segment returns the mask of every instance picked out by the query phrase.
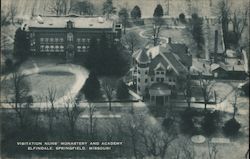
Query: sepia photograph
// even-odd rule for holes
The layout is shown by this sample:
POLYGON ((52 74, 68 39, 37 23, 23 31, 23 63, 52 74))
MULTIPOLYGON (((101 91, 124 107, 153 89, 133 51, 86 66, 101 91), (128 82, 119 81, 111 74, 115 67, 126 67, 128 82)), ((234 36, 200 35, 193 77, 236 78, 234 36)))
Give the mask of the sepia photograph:
POLYGON ((249 104, 250 4, 250 0, 1 0, 1 34, 0 79, 0 159, 249 159, 249 104))

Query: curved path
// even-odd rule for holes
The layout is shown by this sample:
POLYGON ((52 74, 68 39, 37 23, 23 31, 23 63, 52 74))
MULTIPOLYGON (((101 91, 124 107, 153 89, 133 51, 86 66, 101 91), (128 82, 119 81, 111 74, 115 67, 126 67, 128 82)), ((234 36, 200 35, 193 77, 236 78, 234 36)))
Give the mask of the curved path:
MULTIPOLYGON (((139 36, 145 39, 150 39, 152 38, 144 35, 144 33, 149 30, 142 30, 139 32, 139 36)), ((167 43, 168 42, 168 38, 160 36, 159 38, 163 40, 163 43, 167 43)))
MULTIPOLYGON (((40 72, 67 72, 72 73, 75 77, 75 81, 68 92, 66 94, 55 101, 55 106, 57 107, 61 107, 65 101, 67 101, 73 98, 75 98, 78 93, 84 84, 86 79, 87 79, 89 73, 88 70, 87 70, 81 66, 72 64, 63 64, 55 66, 48 66, 38 67, 36 66, 38 65, 34 64, 35 67, 31 69, 27 69, 21 72, 24 75, 29 75, 36 74, 40 72)), ((7 79, 11 78, 11 74, 9 74, 9 75, 4 78, 7 79)), ((41 103, 41 105, 42 105, 47 103, 41 103)))

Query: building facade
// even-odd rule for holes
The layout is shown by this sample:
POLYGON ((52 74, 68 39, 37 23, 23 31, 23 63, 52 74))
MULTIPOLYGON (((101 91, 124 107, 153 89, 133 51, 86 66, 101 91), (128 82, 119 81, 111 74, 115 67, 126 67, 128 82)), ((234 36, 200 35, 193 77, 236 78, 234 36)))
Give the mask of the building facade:
POLYGON ((136 92, 143 97, 149 96, 150 102, 155 104, 162 105, 168 103, 170 95, 176 90, 178 76, 188 74, 189 69, 192 65, 192 56, 188 52, 187 47, 183 44, 177 44, 171 43, 171 39, 169 43, 149 48, 144 48, 137 51, 133 54, 134 66, 131 70, 132 72, 133 82, 136 87, 136 92))
POLYGON ((73 58, 78 55, 84 55, 88 50, 91 37, 92 38, 100 39, 101 36, 105 34, 109 41, 110 42, 119 42, 121 37, 121 33, 122 27, 120 24, 116 24, 115 21, 109 19, 105 19, 101 17, 80 17, 76 16, 54 17, 42 17, 38 16, 37 18, 33 19, 25 24, 26 29, 29 33, 30 45, 30 51, 32 55, 39 55, 43 56, 52 55, 62 56, 69 60, 73 58))

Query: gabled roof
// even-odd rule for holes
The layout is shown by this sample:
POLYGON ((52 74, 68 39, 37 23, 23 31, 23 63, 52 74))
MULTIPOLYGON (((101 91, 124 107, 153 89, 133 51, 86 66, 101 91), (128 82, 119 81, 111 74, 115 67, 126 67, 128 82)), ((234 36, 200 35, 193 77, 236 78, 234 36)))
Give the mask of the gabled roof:
POLYGON ((161 62, 153 69, 156 70, 166 70, 166 69, 161 62))

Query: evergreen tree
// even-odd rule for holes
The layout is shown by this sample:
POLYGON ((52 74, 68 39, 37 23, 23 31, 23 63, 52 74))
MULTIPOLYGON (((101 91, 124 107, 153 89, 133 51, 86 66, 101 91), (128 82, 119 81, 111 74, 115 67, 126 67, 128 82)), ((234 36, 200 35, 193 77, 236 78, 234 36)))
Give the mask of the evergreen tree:
POLYGON ((106 0, 103 4, 103 14, 107 14, 108 19, 109 17, 109 15, 115 13, 116 13, 116 9, 113 5, 113 4, 112 0, 106 0))
POLYGON ((200 49, 201 50, 203 46, 204 42, 203 32, 202 27, 203 29, 203 21, 201 17, 200 17, 196 14, 192 14, 192 18, 191 22, 192 32, 193 37, 197 44, 198 49, 200 49))
POLYGON ((87 53, 85 59, 84 57, 85 61, 85 65, 88 69, 97 71, 96 68, 97 70, 97 66, 96 66, 99 60, 98 61, 99 56, 99 52, 97 39, 96 38, 92 38, 91 40, 90 38, 90 43, 88 52, 87 53))
POLYGON ((125 100, 129 98, 129 91, 127 86, 122 80, 120 81, 119 82, 117 88, 117 94, 116 95, 119 100, 125 100))
POLYGON ((23 61, 28 57, 29 51, 29 40, 27 38, 27 32, 23 30, 20 28, 19 27, 16 31, 15 35, 14 46, 14 56, 21 61, 23 61))
POLYGON ((153 16, 156 17, 162 17, 163 15, 163 9, 161 5, 159 4, 158 4, 154 11, 154 12, 153 16))
POLYGON ((132 15, 130 16, 134 19, 138 19, 141 18, 141 11, 139 7, 139 6, 136 5, 132 10, 130 14, 132 15))
POLYGON ((90 72, 89 76, 84 85, 82 89, 83 92, 85 96, 88 101, 91 101, 99 99, 100 95, 100 84, 97 78, 95 73, 94 72, 90 72))
POLYGON ((128 20, 129 16, 128 12, 126 8, 122 8, 119 12, 118 14, 123 26, 124 30, 124 34, 125 34, 127 25, 128 24, 128 20))

